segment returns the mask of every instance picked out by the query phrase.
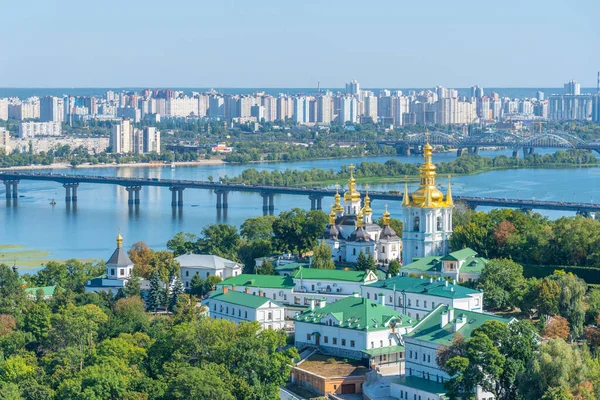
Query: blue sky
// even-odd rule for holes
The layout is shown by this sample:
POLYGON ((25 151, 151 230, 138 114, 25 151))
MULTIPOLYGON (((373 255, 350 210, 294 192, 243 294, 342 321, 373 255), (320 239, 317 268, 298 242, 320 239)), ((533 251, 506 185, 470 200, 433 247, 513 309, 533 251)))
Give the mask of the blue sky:
POLYGON ((584 86, 596 86, 596 71, 600 70, 600 26, 595 19, 600 13, 600 0, 508 0, 492 2, 487 0, 433 0, 425 1, 385 0, 356 1, 352 0, 213 0, 127 0, 113 1, 31 0, 3 2, 0 29, 3 46, 0 58, 0 87, 315 87, 319 80, 322 87, 341 87, 347 80, 358 79, 363 87, 431 87, 439 84, 449 87, 467 87, 475 84, 491 87, 558 87, 570 79, 577 79, 584 86))

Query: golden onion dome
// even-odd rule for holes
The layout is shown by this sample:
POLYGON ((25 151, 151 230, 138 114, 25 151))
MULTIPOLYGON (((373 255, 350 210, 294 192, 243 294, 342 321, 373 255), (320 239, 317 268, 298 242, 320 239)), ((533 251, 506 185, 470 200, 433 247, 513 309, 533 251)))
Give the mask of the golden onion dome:
POLYGON ((432 161, 432 153, 433 147, 427 142, 423 148, 424 158, 424 162, 420 169, 420 187, 412 195, 412 202, 417 205, 424 207, 428 207, 441 206, 443 201, 443 195, 441 191, 437 189, 435 182, 436 168, 432 161))
POLYGON ((117 238, 116 239, 117 243, 117 247, 120 248, 122 248, 123 237, 121 235, 119 231, 117 238))
POLYGON ((360 199, 360 193, 356 190, 355 185, 356 181, 354 177, 353 176, 353 171, 355 168, 353 164, 352 163, 349 167, 350 173, 350 177, 348 181, 348 189, 344 194, 344 200, 347 201, 359 201, 360 199))
POLYGON ((364 207, 362 208, 363 214, 372 214, 372 209, 370 206, 371 203, 370 198, 368 194, 369 184, 365 185, 366 191, 366 195, 364 199, 364 207))

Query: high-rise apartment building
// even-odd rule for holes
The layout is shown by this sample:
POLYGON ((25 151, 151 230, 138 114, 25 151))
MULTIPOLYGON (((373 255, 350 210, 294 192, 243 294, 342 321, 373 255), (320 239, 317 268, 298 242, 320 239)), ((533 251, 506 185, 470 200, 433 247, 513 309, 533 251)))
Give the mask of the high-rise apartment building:
POLYGON ((51 96, 47 96, 40 99, 40 122, 62 122, 63 118, 63 100, 56 97, 51 96))
POLYGON ((9 133, 5 128, 1 127, 0 128, 0 150, 3 150, 6 154, 10 153, 11 149, 10 142, 10 137, 9 133))
POLYGON ((356 80, 352 80, 351 82, 346 84, 346 94, 351 95, 358 95, 360 92, 360 85, 358 81, 356 80))
POLYGON ((564 84, 564 93, 562 94, 569 95, 580 95, 580 84, 577 82, 573 80, 570 81, 564 84))
POLYGON ((349 96, 345 96, 339 99, 339 104, 338 123, 343 124, 347 122, 356 123, 358 120, 358 100, 354 97, 349 96))
POLYGON ((7 98, 4 98, 0 99, 0 120, 6 121, 7 119, 8 121, 8 100, 7 98))
POLYGON ((364 105, 363 116, 370 118, 375 124, 378 120, 378 99, 372 92, 370 94, 364 97, 364 105))
POLYGON ((111 141, 112 153, 119 154, 126 154, 134 152, 134 134, 133 127, 130 120, 125 119, 118 124, 113 124, 111 132, 111 141))
POLYGON ((328 95, 322 95, 317 98, 317 118, 316 123, 328 125, 333 121, 333 99, 328 95))
POLYGON ((308 109, 307 103, 309 100, 305 97, 295 97, 294 100, 294 106, 293 119, 296 124, 305 124, 309 122, 310 118, 309 113, 307 113, 308 109))
POLYGON ((142 149, 143 153, 149 153, 154 152, 160 154, 161 150, 160 137, 160 132, 154 127, 145 127, 143 130, 143 141, 142 139, 143 144, 142 149))
POLYGON ((592 118, 592 95, 553 95, 549 97, 549 113, 548 118, 551 120, 588 120, 592 118))
POLYGON ((60 122, 21 122, 19 125, 19 138, 29 139, 38 136, 60 136, 62 133, 62 127, 60 122))

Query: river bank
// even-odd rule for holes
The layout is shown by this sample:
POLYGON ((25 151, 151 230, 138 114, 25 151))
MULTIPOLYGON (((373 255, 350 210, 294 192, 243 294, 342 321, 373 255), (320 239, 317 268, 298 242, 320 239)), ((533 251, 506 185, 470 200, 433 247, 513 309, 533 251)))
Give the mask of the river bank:
MULTIPOLYGON (((115 163, 105 164, 81 164, 75 167, 74 167, 68 163, 55 163, 47 165, 39 165, 19 166, 0 168, 0 171, 17 170, 35 170, 58 169, 99 168, 111 168, 118 167, 116 168, 129 167, 155 167, 162 168, 170 165, 169 163, 153 162, 138 163, 123 163, 119 164, 115 163)), ((220 159, 209 159, 207 160, 203 160, 179 162, 175 162, 175 166, 191 166, 220 165, 226 163, 220 159)))

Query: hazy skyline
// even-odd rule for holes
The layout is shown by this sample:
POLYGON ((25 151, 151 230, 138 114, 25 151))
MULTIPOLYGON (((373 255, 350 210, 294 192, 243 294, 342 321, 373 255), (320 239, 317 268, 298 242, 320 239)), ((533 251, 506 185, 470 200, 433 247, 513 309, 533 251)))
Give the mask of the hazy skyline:
POLYGON ((35 0, 4 4, 0 35, 5 38, 0 67, 0 87, 315 87, 319 80, 322 87, 341 87, 350 79, 357 79, 363 87, 467 87, 477 84, 486 87, 559 87, 570 79, 578 80, 583 87, 596 87, 596 73, 600 68, 600 28, 594 19, 600 12, 600 2, 589 0, 565 2, 556 0, 504 1, 501 6, 475 0, 415 2, 399 1, 293 1, 257 0, 253 2, 226 0, 215 2, 183 0, 168 3, 149 0, 86 2, 67 0, 35 0))

